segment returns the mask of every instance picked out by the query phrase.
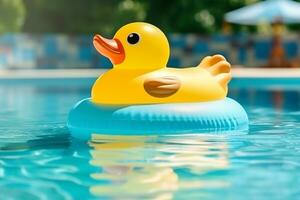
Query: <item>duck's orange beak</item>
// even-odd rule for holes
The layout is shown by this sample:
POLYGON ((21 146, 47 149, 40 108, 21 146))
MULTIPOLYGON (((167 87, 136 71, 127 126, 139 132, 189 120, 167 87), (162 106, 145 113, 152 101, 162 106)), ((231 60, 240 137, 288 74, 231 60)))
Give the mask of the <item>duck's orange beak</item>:
POLYGON ((94 46, 99 53, 106 57, 110 59, 111 62, 115 65, 122 63, 125 58, 125 54, 124 49, 121 43, 118 39, 107 39, 99 35, 95 35, 93 41, 94 46))

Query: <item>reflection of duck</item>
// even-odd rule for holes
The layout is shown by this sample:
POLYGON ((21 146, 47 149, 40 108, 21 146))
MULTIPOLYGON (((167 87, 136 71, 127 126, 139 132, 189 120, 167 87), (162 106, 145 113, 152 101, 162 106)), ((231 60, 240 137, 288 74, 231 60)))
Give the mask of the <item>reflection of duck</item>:
POLYGON ((114 65, 114 68, 101 76, 95 83, 92 90, 92 101, 96 103, 105 104, 135 104, 158 103, 187 102, 211 101, 212 100, 223 99, 227 93, 227 84, 231 78, 230 73, 230 65, 222 55, 209 56, 203 59, 197 67, 182 69, 166 68, 169 55, 169 45, 166 36, 156 27, 150 24, 137 22, 129 24, 123 27, 115 34, 114 39, 110 40, 104 38, 99 35, 94 37, 94 46, 100 53, 109 58, 114 65))
POLYGON ((156 167, 144 161, 149 158, 144 157, 146 156, 144 151, 135 151, 138 150, 143 150, 146 146, 145 142, 154 139, 155 137, 136 136, 132 137, 128 136, 111 136, 94 134, 90 146, 94 148, 91 152, 92 159, 90 163, 94 166, 102 167, 101 173, 95 173, 91 174, 92 178, 100 182, 104 181, 104 182, 108 181, 111 184, 103 184, 95 185, 90 188, 91 193, 97 196, 106 197, 113 197, 113 199, 150 199, 167 200, 173 198, 173 191, 178 190, 178 177, 171 167, 156 167))
POLYGON ((228 167, 228 149, 227 144, 222 141, 217 140, 204 136, 166 137, 165 138, 138 136, 122 136, 100 135, 93 134, 92 142, 89 143, 92 148, 90 152, 91 156, 90 164, 100 168, 99 172, 91 174, 92 179, 99 181, 99 184, 91 186, 90 192, 99 197, 104 197, 116 199, 173 199, 175 192, 179 190, 189 190, 194 189, 198 191, 201 188, 214 188, 227 187, 229 183, 219 178, 211 177, 211 179, 206 179, 200 178, 196 180, 195 176, 216 170, 225 169, 228 167), (189 175, 185 176, 183 171, 189 171, 189 175))

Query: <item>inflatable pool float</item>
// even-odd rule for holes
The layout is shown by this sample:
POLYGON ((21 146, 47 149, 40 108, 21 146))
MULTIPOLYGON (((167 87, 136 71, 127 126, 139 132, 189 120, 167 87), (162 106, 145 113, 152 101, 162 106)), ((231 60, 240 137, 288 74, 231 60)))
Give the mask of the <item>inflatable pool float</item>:
POLYGON ((198 66, 194 67, 178 69, 166 67, 170 52, 168 40, 162 31, 150 24, 139 22, 124 25, 115 35, 111 41, 97 34, 94 38, 93 43, 97 51, 110 59, 114 66, 113 69, 109 70, 97 79, 92 88, 91 98, 85 99, 76 104, 69 114, 68 127, 74 137, 88 139, 93 134, 127 134, 131 135, 144 134, 162 134, 197 133, 244 129, 248 128, 248 120, 246 112, 238 103, 231 99, 226 97, 228 89, 227 85, 231 78, 230 65, 222 55, 206 56, 198 66))

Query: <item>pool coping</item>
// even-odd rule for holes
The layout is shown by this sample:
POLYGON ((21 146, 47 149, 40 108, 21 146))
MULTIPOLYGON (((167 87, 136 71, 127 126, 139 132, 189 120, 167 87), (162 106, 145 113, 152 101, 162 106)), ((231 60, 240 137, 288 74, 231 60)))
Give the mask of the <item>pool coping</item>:
MULTIPOLYGON (((95 79, 108 70, 106 69, 37 69, 11 70, 5 69, 7 70, 0 70, 0 84, 29 84, 44 84, 48 85, 53 84, 60 84, 58 85, 69 83, 79 85, 92 85, 95 79)), ((299 89, 300 83, 300 69, 296 68, 289 69, 283 68, 278 68, 274 69, 270 68, 247 68, 235 67, 231 69, 233 78, 230 85, 232 87, 245 87, 249 88, 254 87, 254 88, 265 87, 298 87, 299 89)))
MULTIPOLYGON (((0 79, 40 79, 63 78, 96 78, 100 75, 104 73, 108 69, 33 69, 15 70, 11 70, 7 69, 5 70, 1 69, 0 72, 0 79)), ((232 68, 232 74, 234 78, 300 78, 300 69, 296 68, 286 69, 288 68, 278 68, 274 69, 270 68, 232 68)))

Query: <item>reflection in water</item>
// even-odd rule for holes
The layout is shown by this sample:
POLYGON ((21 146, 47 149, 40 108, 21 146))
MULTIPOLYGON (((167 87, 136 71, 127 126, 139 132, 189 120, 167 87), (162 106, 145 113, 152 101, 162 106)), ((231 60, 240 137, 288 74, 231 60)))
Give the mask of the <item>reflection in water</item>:
POLYGON ((261 107, 275 109, 278 111, 287 110, 292 110, 299 109, 300 107, 300 94, 299 90, 292 90, 280 89, 280 87, 279 87, 275 89, 270 89, 267 91, 264 89, 257 90, 246 88, 248 89, 234 89, 229 91, 229 97, 234 98, 232 99, 237 99, 240 104, 244 106, 250 106, 254 108, 257 107, 261 107))
POLYGON ((100 183, 90 188, 91 193, 97 196, 106 197, 116 199, 124 199, 124 195, 129 199, 135 198, 168 199, 173 199, 175 193, 178 189, 215 188, 225 187, 229 184, 220 178, 216 180, 211 179, 207 180, 194 179, 191 174, 204 174, 216 170, 222 170, 229 167, 228 154, 228 147, 223 137, 198 135, 162 137, 130 136, 94 135, 92 141, 89 143, 92 148, 90 152, 92 158, 91 165, 96 166, 100 169, 98 173, 91 174, 91 177, 100 183))

